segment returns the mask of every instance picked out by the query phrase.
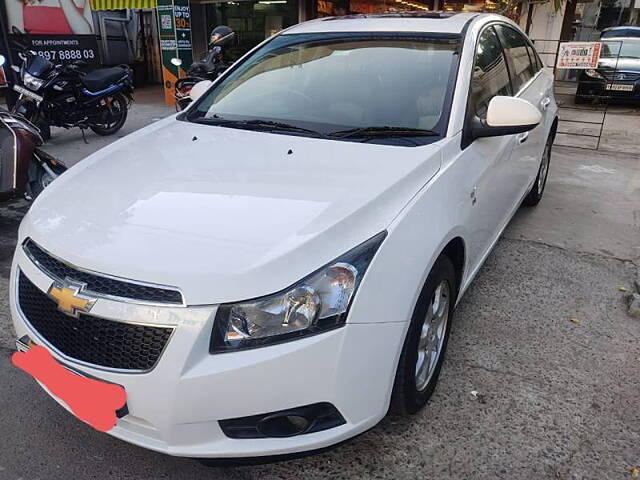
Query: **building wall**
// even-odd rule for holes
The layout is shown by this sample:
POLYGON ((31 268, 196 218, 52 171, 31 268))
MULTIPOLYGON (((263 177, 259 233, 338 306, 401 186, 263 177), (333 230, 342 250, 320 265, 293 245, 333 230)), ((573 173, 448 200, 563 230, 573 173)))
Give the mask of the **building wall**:
POLYGON ((530 4, 525 4, 520 19, 520 26, 524 31, 526 28, 529 8, 532 8, 532 20, 529 33, 529 37, 534 41, 536 48, 541 55, 543 62, 546 66, 552 67, 555 60, 555 53, 558 47, 558 41, 560 37, 566 4, 566 0, 563 4, 562 8, 556 12, 552 1, 546 3, 530 4))
POLYGON ((575 39, 579 41, 593 41, 599 39, 600 32, 597 28, 597 24, 600 12, 601 2, 594 1, 587 3, 579 3, 576 12, 576 18, 579 22, 576 31, 575 39))

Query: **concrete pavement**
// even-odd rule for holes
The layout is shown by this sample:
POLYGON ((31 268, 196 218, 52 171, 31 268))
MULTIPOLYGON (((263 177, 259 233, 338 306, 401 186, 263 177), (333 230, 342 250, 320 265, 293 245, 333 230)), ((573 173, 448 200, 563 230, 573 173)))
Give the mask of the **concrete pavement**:
MULTIPOLYGON (((0 480, 105 479, 221 479, 266 480, 295 478, 536 479, 631 479, 630 468, 640 465, 640 321, 628 316, 621 286, 631 290, 640 258, 640 164, 636 156, 555 147, 546 196, 536 209, 520 209, 458 308, 440 383, 434 397, 423 411, 413 417, 388 417, 371 431, 328 453, 275 464, 229 468, 207 468, 192 460, 169 457, 132 446, 91 429, 60 408, 29 377, 9 364, 13 341, 7 309, 8 272, 18 223, 28 205, 20 200, 0 207, 0 287, 5 293, 0 299, 0 480)), ((71 159, 78 142, 70 148, 53 144, 71 159)))
POLYGON ((594 104, 575 104, 574 100, 577 83, 565 81, 557 81, 555 89, 556 99, 560 108, 559 115, 560 119, 556 141, 556 145, 569 146, 604 151, 637 154, 638 150, 638 139, 640 135, 640 104, 626 104, 613 102, 609 104, 600 103, 594 104))
POLYGON ((176 112, 174 107, 163 104, 164 94, 161 86, 150 86, 135 90, 135 102, 129 111, 127 121, 121 130, 112 136, 102 137, 87 129, 85 135, 87 143, 83 142, 81 129, 77 128, 67 130, 62 128, 52 127, 52 136, 46 145, 45 150, 62 160, 66 165, 71 166, 87 156, 114 141, 147 125, 176 112))

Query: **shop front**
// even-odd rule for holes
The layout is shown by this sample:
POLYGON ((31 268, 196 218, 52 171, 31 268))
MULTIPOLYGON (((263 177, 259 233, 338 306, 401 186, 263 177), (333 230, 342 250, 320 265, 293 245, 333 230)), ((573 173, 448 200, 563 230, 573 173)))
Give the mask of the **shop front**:
POLYGON ((276 33, 305 19, 300 13, 299 0, 249 0, 227 1, 191 0, 193 51, 196 59, 207 50, 209 36, 211 31, 217 26, 226 25, 232 28, 236 33, 236 41, 234 45, 227 48, 226 54, 229 60, 235 60, 265 39, 276 33))
POLYGON ((402 11, 431 11, 442 10, 446 11, 485 12, 499 12, 504 15, 511 16, 517 13, 518 3, 512 1, 494 0, 379 0, 317 0, 316 13, 318 17, 355 14, 390 13, 402 11))
POLYGON ((402 11, 432 11, 437 10, 474 12, 478 11, 497 12, 514 18, 519 14, 519 3, 512 0, 238 0, 230 1, 208 0, 190 0, 192 37, 194 58, 198 58, 206 51, 209 34, 216 26, 227 25, 236 31, 237 43, 227 49, 228 60, 235 60, 268 37, 298 22, 323 17, 357 14, 390 13, 402 11))
POLYGON ((183 77, 194 59, 198 59, 208 50, 211 31, 217 26, 227 25, 236 32, 235 43, 225 48, 226 61, 234 61, 265 39, 281 30, 297 23, 306 16, 301 14, 299 0, 246 0, 232 1, 198 0, 91 0, 94 13, 104 32, 103 61, 108 64, 133 62, 140 84, 154 82, 163 84, 166 103, 173 103, 175 81, 183 77), (131 2, 147 2, 142 10, 131 2), (172 62, 172 58, 181 58, 181 67, 177 66, 172 62), (107 18, 106 25, 102 18, 107 18))

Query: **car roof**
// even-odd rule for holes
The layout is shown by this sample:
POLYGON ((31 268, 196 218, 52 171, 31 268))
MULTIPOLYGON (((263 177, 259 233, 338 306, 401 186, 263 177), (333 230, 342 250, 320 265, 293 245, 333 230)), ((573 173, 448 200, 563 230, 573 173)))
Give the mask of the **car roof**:
POLYGON ((609 27, 602 30, 603 32, 616 30, 621 29, 627 29, 640 30, 640 26, 635 26, 629 25, 627 26, 621 26, 609 27))
POLYGON ((482 14, 472 13, 426 12, 398 12, 400 13, 350 15, 341 17, 326 17, 308 21, 294 26, 281 33, 285 34, 345 32, 415 32, 460 34, 471 19, 483 16, 482 14))
POLYGON ((640 36, 610 36, 599 39, 601 42, 606 43, 608 42, 613 43, 617 42, 620 43, 628 42, 629 43, 636 43, 640 42, 640 36))

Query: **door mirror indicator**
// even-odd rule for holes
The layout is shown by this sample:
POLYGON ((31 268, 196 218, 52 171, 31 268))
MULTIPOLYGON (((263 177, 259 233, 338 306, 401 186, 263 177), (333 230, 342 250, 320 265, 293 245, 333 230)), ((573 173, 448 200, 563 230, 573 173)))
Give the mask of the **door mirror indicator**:
POLYGON ((526 100, 519 98, 504 96, 495 96, 490 102, 487 111, 487 115, 486 119, 481 119, 477 117, 473 117, 470 122, 471 134, 472 139, 515 134, 526 132, 531 130, 539 124, 542 118, 542 114, 536 107, 526 100))

